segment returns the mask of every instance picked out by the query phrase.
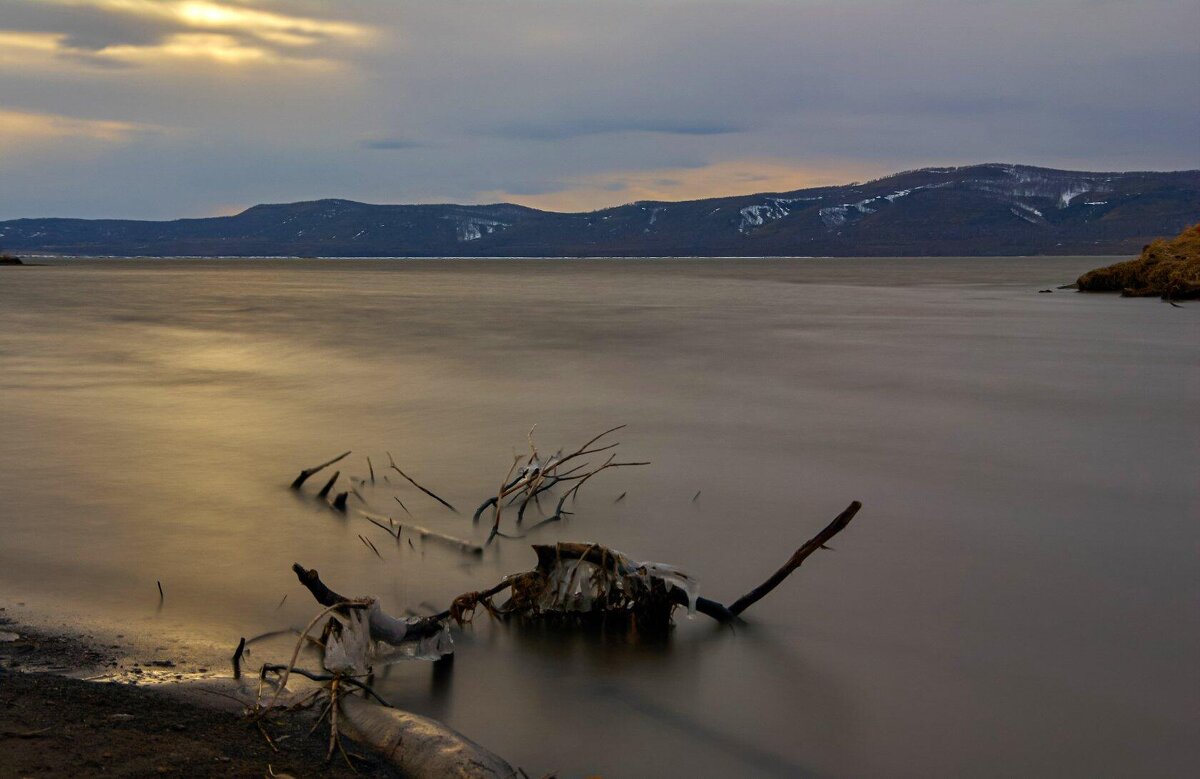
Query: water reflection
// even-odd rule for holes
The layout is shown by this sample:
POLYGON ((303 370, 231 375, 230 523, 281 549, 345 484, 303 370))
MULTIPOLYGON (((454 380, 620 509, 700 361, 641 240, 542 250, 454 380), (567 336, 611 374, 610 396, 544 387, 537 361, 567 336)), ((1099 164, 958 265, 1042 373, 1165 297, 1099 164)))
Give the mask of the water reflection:
MULTIPOLYGON (((482 619, 460 633, 454 667, 394 666, 380 682, 398 704, 439 717, 528 769, 574 775, 956 775, 1181 773, 1198 760, 1193 715, 1200 703, 1200 583, 1195 566, 1200 367, 1195 310, 1077 295, 1035 293, 1093 265, 1090 259, 964 260, 565 262, 69 262, 0 278, 0 582, 6 606, 205 645, 225 660, 239 637, 306 624, 315 610, 289 569, 294 561, 317 569, 335 590, 380 597, 391 611, 438 605, 534 565, 528 542, 599 541, 638 558, 671 562, 700 577, 704 595, 728 602, 759 582, 854 497, 866 507, 832 552, 815 556, 735 633, 683 618, 667 642, 626 642, 603 633, 503 627, 482 619), (432 542, 397 543, 361 518, 339 515, 286 489, 298 469, 352 448, 343 476, 362 477, 390 451, 407 472, 462 509, 492 494, 531 424, 548 450, 624 422, 623 450, 654 463, 590 481, 573 517, 493 545, 480 560, 432 542)), ((372 511, 482 543, 487 533, 399 479, 362 490, 372 511)))

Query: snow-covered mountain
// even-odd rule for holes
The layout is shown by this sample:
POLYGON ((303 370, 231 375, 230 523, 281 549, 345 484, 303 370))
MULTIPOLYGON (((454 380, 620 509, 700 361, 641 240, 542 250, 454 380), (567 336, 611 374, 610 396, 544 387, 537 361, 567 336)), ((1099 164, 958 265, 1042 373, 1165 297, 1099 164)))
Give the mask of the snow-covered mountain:
POLYGON ((682 202, 638 202, 588 213, 547 212, 515 205, 373 205, 340 199, 256 206, 234 216, 161 222, 122 220, 24 219, 0 222, 0 247, 11 252, 114 255, 361 256, 876 256, 1047 254, 1134 254, 1153 237, 1173 235, 1200 219, 1200 171, 1104 173, 1075 172, 1005 164, 916 169, 866 183, 682 202))

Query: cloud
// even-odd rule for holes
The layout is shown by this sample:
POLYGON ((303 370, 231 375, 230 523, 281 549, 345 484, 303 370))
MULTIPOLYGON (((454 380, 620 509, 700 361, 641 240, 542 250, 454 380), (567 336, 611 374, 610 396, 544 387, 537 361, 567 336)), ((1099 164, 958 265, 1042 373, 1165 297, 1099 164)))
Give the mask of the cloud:
POLYGON ((226 65, 281 63, 330 62, 330 49, 341 44, 361 44, 369 40, 372 32, 367 26, 335 20, 262 10, 219 0, 44 0, 26 5, 3 23, 8 30, 33 34, 53 44, 49 50, 67 60, 99 66, 127 65, 142 66, 162 64, 178 60, 200 60, 226 65))
POLYGON ((422 146, 426 145, 420 142, 401 138, 377 138, 361 140, 358 144, 360 148, 375 150, 405 150, 424 147, 422 146))
POLYGON ((652 200, 673 201, 765 192, 785 192, 803 188, 846 183, 853 179, 865 179, 891 171, 878 167, 868 167, 845 161, 827 161, 805 164, 785 159, 747 158, 717 162, 695 167, 608 172, 568 178, 558 188, 535 194, 506 191, 482 192, 480 198, 487 201, 507 201, 542 209, 561 211, 587 211, 637 201, 652 200))
POLYGON ((1194 110, 1200 7, 1194 0, 1141 0, 1137 4, 1072 0, 962 2, 958 0, 454 0, 190 0, 0 0, 0 105, 19 113, 120 122, 170 131, 114 133, 124 141, 77 140, 52 132, 40 146, 66 156, 4 154, 7 187, 0 191, 0 217, 44 214, 166 217, 207 213, 219 205, 334 197, 382 202, 517 200, 555 208, 590 208, 633 199, 695 197, 854 179, 912 167, 1003 159, 1059 167, 1109 170, 1194 167, 1200 155, 1200 115, 1194 110), (68 158, 79 144, 91 149, 87 167, 68 158))
POLYGON ((81 142, 107 145, 128 143, 136 136, 154 132, 161 132, 161 128, 121 121, 86 119, 8 109, 0 105, 0 144, 6 149, 22 148, 27 151, 39 147, 51 147, 64 143, 77 144, 81 142))
POLYGON ((700 119, 691 120, 672 118, 648 119, 634 116, 628 117, 576 117, 555 121, 534 121, 506 124, 478 131, 484 134, 515 139, 548 141, 607 134, 632 133, 651 133, 667 135, 686 135, 701 136, 731 134, 741 132, 744 128, 733 123, 700 119))

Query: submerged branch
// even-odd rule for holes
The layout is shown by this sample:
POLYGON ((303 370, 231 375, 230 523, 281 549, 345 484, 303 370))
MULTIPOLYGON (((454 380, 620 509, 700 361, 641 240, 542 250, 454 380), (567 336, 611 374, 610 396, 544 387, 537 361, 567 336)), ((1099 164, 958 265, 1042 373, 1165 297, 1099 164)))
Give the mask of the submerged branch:
POLYGON ((302 470, 295 480, 291 483, 290 488, 294 490, 299 490, 306 480, 323 469, 337 462, 351 454, 351 451, 346 451, 340 455, 326 462, 314 467, 302 470))
POLYGON ((824 529, 798 549, 784 565, 762 584, 755 588, 732 604, 729 609, 734 615, 739 615, 749 607, 768 594, 787 578, 811 554, 821 548, 831 539, 845 528, 862 507, 861 502, 855 500, 824 529))
POLYGON ((409 476, 396 465, 389 451, 388 454, 389 466, 418 489, 441 504, 454 513, 458 513, 454 506, 417 482, 409 476))

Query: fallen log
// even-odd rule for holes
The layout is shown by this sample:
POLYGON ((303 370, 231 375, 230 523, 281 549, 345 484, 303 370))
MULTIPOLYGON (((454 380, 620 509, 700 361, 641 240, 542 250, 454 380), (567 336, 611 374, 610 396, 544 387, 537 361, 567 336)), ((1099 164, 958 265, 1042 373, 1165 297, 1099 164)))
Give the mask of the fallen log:
POLYGON ((340 695, 337 700, 340 711, 339 728, 346 736, 379 752, 400 769, 406 777, 436 779, 447 777, 459 777, 463 779, 507 779, 518 776, 518 772, 502 758, 444 724, 432 719, 394 708, 386 708, 352 695, 340 695))
MULTIPOLYGON (((541 616, 548 613, 603 616, 613 614, 635 617, 644 629, 668 628, 672 610, 681 605, 726 624, 737 621, 741 614, 776 588, 810 556, 849 525, 863 505, 854 500, 825 528, 796 550, 783 566, 762 583, 729 606, 696 594, 694 585, 686 574, 656 563, 636 563, 620 553, 597 544, 563 542, 554 545, 532 545, 538 561, 534 570, 512 575, 488 589, 459 595, 448 609, 428 617, 409 619, 408 637, 414 640, 435 635, 448 618, 463 624, 480 605, 495 615, 541 616), (564 561, 586 562, 604 575, 601 580, 589 579, 575 567, 565 570, 564 561), (511 590, 509 601, 498 608, 490 599, 506 590, 511 590)), ((320 604, 330 606, 349 600, 329 589, 314 571, 295 563, 292 567, 300 581, 320 604)), ((376 610, 372 611, 371 634, 383 627, 374 625, 376 610)))

